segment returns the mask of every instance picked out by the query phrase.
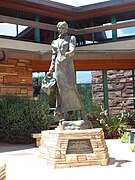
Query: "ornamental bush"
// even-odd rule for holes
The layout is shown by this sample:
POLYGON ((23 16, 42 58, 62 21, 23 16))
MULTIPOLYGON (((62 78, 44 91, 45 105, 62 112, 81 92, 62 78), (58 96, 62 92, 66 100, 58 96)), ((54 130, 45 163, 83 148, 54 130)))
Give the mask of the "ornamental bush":
POLYGON ((10 143, 17 143, 26 144, 31 143, 34 141, 31 137, 31 133, 38 133, 49 128, 51 121, 51 117, 49 114, 49 106, 42 100, 34 101, 36 100, 25 98, 26 97, 9 96, 5 96, 0 99, 0 141, 2 141, 10 143))
POLYGON ((130 128, 132 128, 134 124, 135 126, 134 116, 134 112, 130 112, 126 111, 120 113, 116 115, 109 115, 105 109, 101 106, 99 108, 99 106, 95 104, 93 107, 94 107, 92 112, 90 107, 88 110, 89 111, 86 111, 88 119, 92 121, 93 127, 97 128, 98 127, 102 127, 104 131, 105 135, 105 138, 113 139, 116 138, 121 138, 121 137, 123 134, 125 129, 130 128))
POLYGON ((107 133, 107 138, 111 138, 112 139, 116 138, 120 138, 124 132, 125 129, 130 128, 129 124, 128 123, 128 114, 123 112, 122 112, 117 115, 111 115, 109 116, 106 110, 103 109, 103 107, 101 107, 102 110, 100 114, 102 118, 100 121, 100 122, 104 127, 107 133))

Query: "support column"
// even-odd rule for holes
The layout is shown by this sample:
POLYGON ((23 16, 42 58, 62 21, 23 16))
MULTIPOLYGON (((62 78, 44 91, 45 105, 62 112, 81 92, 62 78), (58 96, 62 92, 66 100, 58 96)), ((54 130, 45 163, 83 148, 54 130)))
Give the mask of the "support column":
POLYGON ((107 70, 102 70, 103 80, 103 85, 104 99, 104 109, 107 110, 108 114, 109 112, 108 99, 108 89, 107 76, 107 70))
MULTIPOLYGON (((57 35, 56 31, 53 31, 53 39, 54 41, 57 37, 57 35)), ((56 25, 56 21, 57 22, 55 18, 55 16, 53 20, 53 25, 56 25)))
POLYGON ((54 39, 58 38, 56 36, 56 32, 54 30, 54 35, 53 33, 54 39))
MULTIPOLYGON (((16 24, 16 35, 18 39, 19 30, 18 25, 19 24, 16 24)), ((16 17, 19 18, 19 13, 20 12, 16 11, 16 17)))
POLYGON ((132 76, 133 88, 133 97, 134 99, 133 98, 134 106, 134 110, 135 108, 135 69, 132 69, 132 76))
MULTIPOLYGON (((113 29, 115 30, 112 30, 112 40, 117 40, 117 29, 113 29)), ((116 24, 117 20, 116 22, 116 17, 117 16, 113 15, 111 17, 111 22, 112 24, 116 24)))
MULTIPOLYGON (((34 39, 36 42, 40 42, 40 29, 39 28, 35 28, 34 31, 34 39)), ((38 22, 39 22, 39 15, 35 15, 35 21, 38 22)))
MULTIPOLYGON (((94 33, 92 33, 92 39, 93 45, 95 42, 95 40, 94 33)), ((92 18, 92 27, 94 27, 94 23, 92 18)))
POLYGON ((95 43, 94 40, 95 42, 94 33, 92 33, 92 34, 92 40, 93 44, 95 43))
POLYGON ((71 28, 75 29, 75 23, 70 21, 69 23, 68 21, 69 28, 71 28))

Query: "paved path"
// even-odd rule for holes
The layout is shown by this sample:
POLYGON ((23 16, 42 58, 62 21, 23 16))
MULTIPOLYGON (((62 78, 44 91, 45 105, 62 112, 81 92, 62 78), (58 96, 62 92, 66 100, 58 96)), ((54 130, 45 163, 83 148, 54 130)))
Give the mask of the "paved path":
POLYGON ((69 168, 61 169, 54 169, 46 167, 44 163, 42 162, 40 158, 38 158, 39 148, 35 148, 33 145, 27 146, 12 146, 0 147, 0 161, 2 161, 6 162, 7 166, 7 180, 49 180, 53 179, 58 180, 82 180, 80 179, 87 180, 100 180, 113 179, 117 180, 118 179, 122 180, 133 179, 135 178, 134 172, 135 168, 135 153, 131 152, 130 150, 131 144, 125 144, 118 141, 120 140, 108 140, 106 141, 109 151, 110 157, 110 161, 108 166, 102 166, 104 167, 98 166, 69 168))

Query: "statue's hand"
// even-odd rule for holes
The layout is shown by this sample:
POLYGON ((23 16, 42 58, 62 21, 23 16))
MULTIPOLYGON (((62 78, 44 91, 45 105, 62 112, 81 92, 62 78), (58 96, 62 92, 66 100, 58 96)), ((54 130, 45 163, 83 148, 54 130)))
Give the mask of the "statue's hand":
POLYGON ((71 57, 73 54, 70 52, 66 52, 65 55, 67 58, 71 57))
POLYGON ((48 79, 52 79, 53 77, 53 73, 54 72, 51 71, 47 72, 47 77, 48 79))

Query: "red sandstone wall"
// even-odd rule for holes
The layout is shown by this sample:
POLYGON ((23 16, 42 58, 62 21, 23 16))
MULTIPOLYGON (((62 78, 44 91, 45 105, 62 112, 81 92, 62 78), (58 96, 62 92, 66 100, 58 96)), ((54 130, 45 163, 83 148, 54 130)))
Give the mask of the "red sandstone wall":
MULTIPOLYGON (((116 114, 120 112, 122 110, 129 110, 134 108, 133 103, 133 86, 132 71, 130 70, 110 70, 108 71, 107 72, 108 87, 109 105, 109 110, 110 114, 116 114)), ((103 103, 103 85, 101 84, 92 84, 92 89, 93 99, 94 101, 103 103)), ((92 74, 92 83, 103 83, 102 75, 102 71, 97 71, 92 74)))
POLYGON ((26 96, 31 97, 33 96, 32 83, 32 63, 30 60, 26 60, 18 59, 20 60, 12 59, 7 59, 9 60, 5 60, 1 62, 0 63, 0 95, 11 94, 16 94, 22 96, 26 96))

